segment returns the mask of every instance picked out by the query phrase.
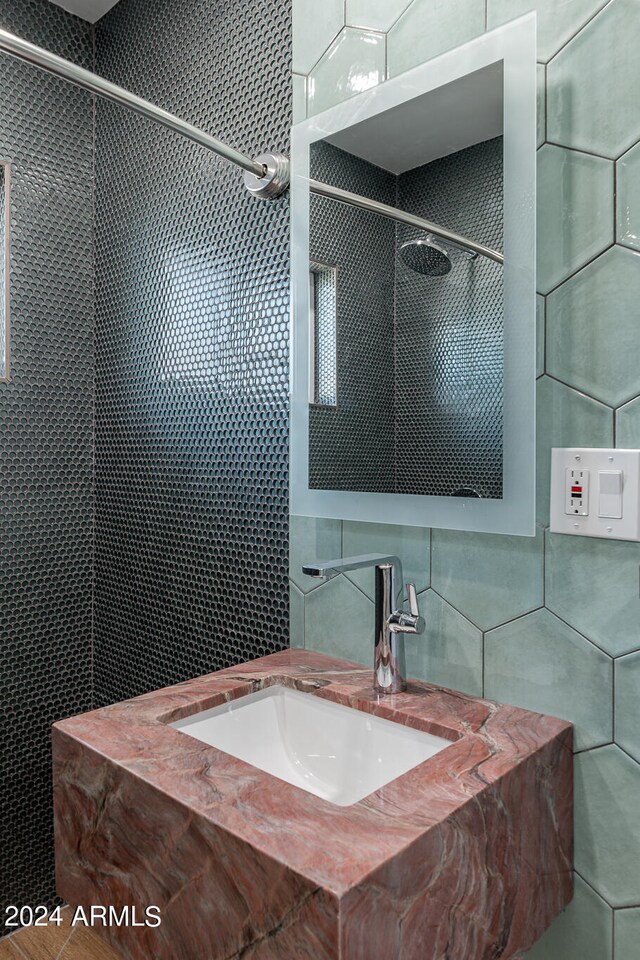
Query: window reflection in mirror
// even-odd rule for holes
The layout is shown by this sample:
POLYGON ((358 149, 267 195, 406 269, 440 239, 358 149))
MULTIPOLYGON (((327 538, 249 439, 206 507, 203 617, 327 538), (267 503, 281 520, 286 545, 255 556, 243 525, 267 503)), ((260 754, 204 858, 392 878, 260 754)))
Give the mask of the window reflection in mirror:
POLYGON ((335 267, 313 261, 310 265, 310 320, 311 324, 310 339, 311 356, 310 361, 311 385, 309 403, 319 405, 337 407, 337 344, 336 340, 337 308, 337 272, 335 267))
POLYGON ((9 232, 10 212, 10 168, 8 164, 0 162, 0 266, 0 381, 8 381, 10 373, 10 327, 9 304, 9 261, 10 239, 9 232))

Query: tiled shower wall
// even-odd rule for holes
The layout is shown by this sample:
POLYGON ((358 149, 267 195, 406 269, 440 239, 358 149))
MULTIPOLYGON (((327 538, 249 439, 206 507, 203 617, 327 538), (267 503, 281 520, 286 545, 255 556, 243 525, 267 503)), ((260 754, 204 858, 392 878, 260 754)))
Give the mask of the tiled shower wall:
MULTIPOLYGON (((7 906, 50 902, 53 895, 53 832, 51 802, 50 725, 54 720, 91 707, 91 616, 92 578, 94 350, 93 247, 93 107, 91 97, 3 54, 0 58, 0 159, 11 162, 12 255, 11 260, 12 350, 11 382, 0 385, 0 936, 7 906)), ((51 4, 0 0, 0 22, 2 26, 87 68, 93 64, 92 28, 51 4)))
MULTIPOLYGON (((160 127, 109 104, 97 104, 96 227, 97 304, 96 337, 96 520, 95 673, 97 703, 110 702, 282 648, 288 644, 287 547, 287 443, 289 231, 288 196, 272 203, 257 201, 243 188, 241 171, 160 127)), ((241 0, 121 0, 96 28, 96 71, 253 156, 272 148, 287 152, 290 123, 290 5, 276 0, 250 5, 241 0)))
MULTIPOLYGON (((394 327, 394 256, 395 228, 392 221, 353 207, 345 207, 338 219, 335 215, 335 202, 314 195, 310 202, 310 259, 336 267, 336 337, 337 406, 310 406, 310 445, 309 450, 310 484, 316 487, 393 492, 394 458, 384 456, 394 446, 394 384, 387 372, 393 349, 394 327)), ((381 203, 392 204, 395 199, 395 176, 330 144, 321 142, 312 147, 309 173, 316 179, 359 193, 364 193, 381 203)))
MULTIPOLYGON (((501 266, 485 258, 467 259, 462 253, 451 251, 452 268, 446 276, 431 278, 412 271, 396 256, 395 423, 395 489, 400 493, 420 493, 448 496, 461 489, 472 488, 483 498, 502 497, 503 456, 502 425, 503 310, 501 266), (429 457, 416 457, 415 450, 430 449, 429 457)), ((503 137, 496 137, 399 175, 397 180, 397 207, 438 223, 446 223, 450 229, 496 249, 502 249, 503 137)), ((419 231, 397 224, 397 245, 420 236, 419 231)))
POLYGON ((539 149, 538 158, 538 535, 532 539, 294 518, 291 533, 292 642, 368 663, 372 660, 373 585, 370 573, 338 577, 320 586, 300 573, 301 562, 319 556, 390 551, 401 555, 408 579, 417 582, 427 623, 427 635, 409 644, 409 671, 415 676, 565 717, 576 724, 575 896, 572 904, 528 955, 528 960, 632 960, 640 958, 640 545, 548 534, 549 462, 552 445, 640 446, 640 97, 640 4, 635 0, 463 0, 324 0, 294 0, 294 90, 296 119, 322 110, 366 85, 380 82, 533 8, 538 12, 539 149))
MULTIPOLYGON (((73 87, 0 54, 0 157, 13 165, 12 326, 12 382, 0 385, 0 450, 2 478, 0 669, 0 906, 54 902, 49 726, 53 720, 285 646, 288 640, 287 550, 288 199, 262 204, 246 194, 240 172, 190 144, 114 106, 96 105, 96 231, 94 252, 94 102, 73 87), (96 561, 92 644, 94 501, 96 561)), ((253 8, 237 0, 123 0, 95 29, 45 0, 0 0, 0 23, 11 31, 115 80, 253 155, 272 148, 287 150, 290 121, 290 4, 269 0, 253 8)))

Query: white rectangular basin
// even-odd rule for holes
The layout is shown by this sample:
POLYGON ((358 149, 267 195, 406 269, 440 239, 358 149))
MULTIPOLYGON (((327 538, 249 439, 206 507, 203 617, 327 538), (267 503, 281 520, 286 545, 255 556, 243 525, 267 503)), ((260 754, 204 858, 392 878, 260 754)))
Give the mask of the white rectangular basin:
POLYGON ((449 746, 450 741, 306 693, 275 685, 199 714, 170 724, 173 728, 227 753, 293 785, 340 806, 347 806, 357 802, 449 746))

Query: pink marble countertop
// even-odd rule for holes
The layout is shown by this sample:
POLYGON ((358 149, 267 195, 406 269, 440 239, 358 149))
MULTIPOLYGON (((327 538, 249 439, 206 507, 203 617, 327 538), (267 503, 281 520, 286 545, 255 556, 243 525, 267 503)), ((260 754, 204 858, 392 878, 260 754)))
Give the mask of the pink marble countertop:
MULTIPOLYGON (((570 765, 572 727, 561 720, 411 680, 407 693, 379 699, 371 691, 371 670, 309 651, 291 649, 56 723, 53 736, 62 747, 66 738, 83 745, 180 804, 339 899, 394 863, 401 853, 404 873, 396 878, 399 887, 417 883, 416 875, 434 866, 411 855, 437 826, 467 810, 471 830, 482 831, 495 849, 491 858, 507 876, 511 868, 526 900, 523 874, 540 872, 541 843, 549 849, 547 868, 558 877, 559 890, 548 910, 551 917, 570 898, 571 820, 572 792, 570 765), (276 682, 452 740, 451 746, 349 808, 333 805, 166 725, 276 682), (522 823, 539 823, 541 801, 554 809, 544 811, 545 832, 553 825, 554 835, 541 838, 538 829, 523 830, 515 841, 508 824, 488 823, 479 799, 502 784, 514 805, 522 823), (550 777, 550 790, 528 789, 541 771, 555 767, 564 771, 563 777, 550 777), (541 761, 534 767, 524 762, 536 757, 541 761), (523 777, 513 776, 520 767, 523 777)), ((481 884, 468 853, 441 848, 439 863, 464 854, 468 885, 481 884)), ((542 889, 539 879, 531 883, 531 893, 542 889)), ((443 846, 442 830, 433 841, 443 846)))

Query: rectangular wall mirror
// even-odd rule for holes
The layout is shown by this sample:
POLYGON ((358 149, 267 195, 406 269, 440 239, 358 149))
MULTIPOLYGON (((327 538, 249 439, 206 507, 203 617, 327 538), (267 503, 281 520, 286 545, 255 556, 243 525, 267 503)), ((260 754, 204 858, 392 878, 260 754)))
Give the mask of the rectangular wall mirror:
POLYGON ((293 128, 293 258, 292 513, 296 514, 533 535, 534 529, 535 250, 535 155, 536 141, 535 16, 530 15, 488 34, 293 128))
POLYGON ((10 266, 10 168, 9 164, 0 162, 0 319, 0 381, 8 381, 10 377, 10 311, 9 288, 10 266))

